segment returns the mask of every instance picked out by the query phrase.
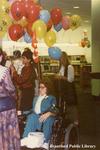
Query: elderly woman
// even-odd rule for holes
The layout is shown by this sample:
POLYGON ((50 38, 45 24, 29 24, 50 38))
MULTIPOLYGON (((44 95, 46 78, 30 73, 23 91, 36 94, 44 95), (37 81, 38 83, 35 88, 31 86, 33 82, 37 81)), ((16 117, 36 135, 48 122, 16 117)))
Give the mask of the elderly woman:
POLYGON ((40 82, 39 91, 39 96, 35 97, 33 101, 32 113, 28 116, 26 125, 24 130, 23 137, 27 137, 29 132, 34 132, 38 130, 40 131, 41 130, 43 131, 45 139, 44 143, 42 147, 46 149, 48 149, 48 143, 51 137, 52 131, 52 127, 55 120, 55 116, 57 112, 56 104, 56 100, 54 96, 50 95, 50 82, 47 82, 46 80, 40 82), (49 83, 49 85, 47 84, 49 83))
POLYGON ((15 88, 11 80, 10 74, 8 69, 7 68, 3 66, 5 61, 4 56, 2 49, 0 49, 0 149, 3 150, 20 150, 20 138, 19 134, 18 121, 16 112, 15 97, 16 97, 15 92, 15 88))

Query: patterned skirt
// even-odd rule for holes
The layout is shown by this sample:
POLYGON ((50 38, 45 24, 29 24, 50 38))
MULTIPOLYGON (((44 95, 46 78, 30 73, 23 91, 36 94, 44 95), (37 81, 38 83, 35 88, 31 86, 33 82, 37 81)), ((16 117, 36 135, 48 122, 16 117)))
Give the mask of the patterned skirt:
POLYGON ((19 132, 18 121, 16 113, 16 109, 13 109, 11 110, 0 112, 0 150, 20 150, 20 136, 19 132))

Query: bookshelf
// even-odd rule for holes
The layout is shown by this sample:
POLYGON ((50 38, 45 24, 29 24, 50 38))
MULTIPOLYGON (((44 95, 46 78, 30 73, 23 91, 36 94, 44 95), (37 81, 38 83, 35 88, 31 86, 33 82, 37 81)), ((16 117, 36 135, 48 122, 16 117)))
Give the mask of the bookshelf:
MULTIPOLYGON (((89 83, 86 81, 88 80, 88 76, 86 79, 86 77, 91 70, 91 64, 88 64, 86 60, 85 55, 69 55, 68 58, 69 56, 69 60, 72 65, 73 65, 75 72, 75 79, 76 81, 80 81, 81 84, 89 83), (85 77, 84 75, 85 73, 85 77)), ((58 60, 54 60, 52 59, 48 56, 40 56, 40 60, 41 70, 43 74, 47 73, 47 74, 51 73, 50 74, 54 73, 58 73, 59 71, 59 62, 58 60)))

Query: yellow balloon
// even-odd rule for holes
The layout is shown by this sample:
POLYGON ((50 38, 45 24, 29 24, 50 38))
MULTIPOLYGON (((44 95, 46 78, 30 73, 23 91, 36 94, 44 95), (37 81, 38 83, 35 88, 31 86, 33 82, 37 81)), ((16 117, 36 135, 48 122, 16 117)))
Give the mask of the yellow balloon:
POLYGON ((21 17, 23 18, 18 21, 14 21, 15 24, 19 24, 23 27, 27 27, 26 26, 28 23, 26 18, 25 17, 21 17))
POLYGON ((71 18, 71 29, 74 30, 77 28, 81 25, 81 17, 78 15, 72 15, 71 18))
POLYGON ((45 37, 44 40, 47 46, 50 47, 54 44, 56 43, 56 33, 54 31, 51 31, 47 32, 45 37))
POLYGON ((8 15, 4 13, 1 14, 2 18, 0 18, 0 24, 3 28, 7 29, 12 23, 12 20, 9 15, 8 15))
POLYGON ((0 3, 0 13, 2 13, 3 12, 8 14, 10 9, 10 5, 8 1, 7 3, 7 0, 1 0, 0 3))
POLYGON ((5 35, 6 31, 0 24, 0 38, 1 38, 5 35))
POLYGON ((36 36, 40 39, 44 37, 47 31, 47 27, 45 23, 43 22, 45 21, 43 21, 39 19, 40 20, 35 21, 32 26, 32 31, 36 30, 34 31, 36 31, 36 36))

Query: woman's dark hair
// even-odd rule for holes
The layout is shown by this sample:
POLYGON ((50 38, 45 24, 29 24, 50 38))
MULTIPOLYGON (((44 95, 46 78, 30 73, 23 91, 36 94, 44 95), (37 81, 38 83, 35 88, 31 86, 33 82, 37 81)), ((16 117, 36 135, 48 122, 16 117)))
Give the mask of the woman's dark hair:
POLYGON ((42 79, 39 84, 44 84, 47 89, 47 94, 50 95, 55 95, 55 89, 52 81, 49 77, 46 77, 42 78, 42 79))
POLYGON ((5 55, 1 47, 0 50, 0 56, 2 56, 2 61, 0 63, 3 67, 4 66, 6 62, 5 55))
POLYGON ((28 48, 25 48, 23 54, 22 52, 22 57, 25 56, 23 57, 27 57, 26 58, 31 60, 32 63, 33 61, 33 55, 32 51, 28 48))
POLYGON ((21 53, 20 50, 15 50, 13 53, 14 58, 20 58, 21 57, 21 53))

